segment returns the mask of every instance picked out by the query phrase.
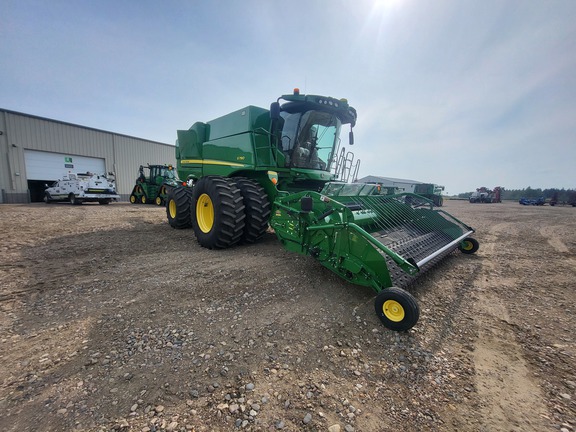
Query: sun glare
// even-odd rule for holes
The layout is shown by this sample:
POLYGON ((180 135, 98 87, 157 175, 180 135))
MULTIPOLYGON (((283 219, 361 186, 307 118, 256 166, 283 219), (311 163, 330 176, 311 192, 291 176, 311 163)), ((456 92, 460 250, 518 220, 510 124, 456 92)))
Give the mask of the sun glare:
POLYGON ((373 5, 375 9, 384 9, 382 10, 394 9, 398 7, 402 4, 404 0, 371 0, 373 1, 373 5))

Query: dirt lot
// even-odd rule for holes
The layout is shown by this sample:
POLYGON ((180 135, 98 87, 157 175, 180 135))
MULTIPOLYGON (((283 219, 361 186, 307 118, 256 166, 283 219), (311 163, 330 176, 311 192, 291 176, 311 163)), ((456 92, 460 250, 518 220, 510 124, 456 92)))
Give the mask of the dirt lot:
POLYGON ((481 250, 475 255, 453 254, 417 281, 412 290, 422 309, 419 323, 407 333, 394 333, 381 326, 373 310, 373 291, 346 283, 311 259, 286 252, 271 233, 258 244, 221 251, 204 250, 196 244, 191 230, 177 231, 168 227, 163 208, 116 203, 108 206, 55 204, 0 205, 1 250, 0 273, 0 402, 2 431, 63 431, 67 430, 180 431, 280 430, 337 431, 574 431, 576 427, 576 341, 575 325, 576 209, 569 207, 523 207, 516 203, 482 204, 448 201, 445 209, 476 229, 481 250))

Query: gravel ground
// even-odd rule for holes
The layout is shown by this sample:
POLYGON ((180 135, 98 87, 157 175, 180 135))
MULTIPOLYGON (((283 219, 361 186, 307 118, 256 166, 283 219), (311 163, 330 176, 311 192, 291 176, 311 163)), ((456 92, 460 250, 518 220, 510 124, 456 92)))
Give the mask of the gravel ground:
POLYGON ((523 207, 516 203, 470 204, 464 201, 447 201, 445 210, 477 229, 480 250, 476 255, 452 254, 410 287, 421 306, 420 322, 408 332, 395 333, 381 326, 373 310, 374 292, 345 283, 313 260, 284 251, 272 232, 257 244, 215 252, 198 247, 191 230, 171 230, 162 208, 115 203, 108 206, 55 204, 0 205, 0 226, 3 236, 0 246, 0 361, 0 431, 229 431, 233 430, 262 431, 574 431, 576 427, 575 265, 576 261, 576 209, 569 207, 523 207))

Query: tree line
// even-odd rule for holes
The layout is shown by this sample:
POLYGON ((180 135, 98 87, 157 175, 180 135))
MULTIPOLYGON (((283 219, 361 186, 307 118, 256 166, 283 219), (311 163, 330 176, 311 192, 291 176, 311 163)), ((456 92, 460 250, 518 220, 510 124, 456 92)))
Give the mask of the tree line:
MULTIPOLYGON (((509 189, 501 188, 501 198, 504 200, 519 200, 520 198, 535 199, 543 197, 547 200, 551 200, 555 198, 558 203, 569 203, 576 202, 576 189, 554 188, 547 189, 535 188, 528 187, 523 189, 509 189)), ((458 194, 458 198, 468 199, 473 192, 466 192, 464 193, 458 194)))

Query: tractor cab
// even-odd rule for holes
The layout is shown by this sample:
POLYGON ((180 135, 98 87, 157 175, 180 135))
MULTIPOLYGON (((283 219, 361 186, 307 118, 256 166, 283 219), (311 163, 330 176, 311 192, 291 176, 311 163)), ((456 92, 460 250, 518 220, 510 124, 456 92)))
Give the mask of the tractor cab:
POLYGON ((176 178, 174 170, 172 165, 149 165, 150 173, 150 182, 155 184, 160 185, 166 181, 164 180, 173 180, 176 178))

